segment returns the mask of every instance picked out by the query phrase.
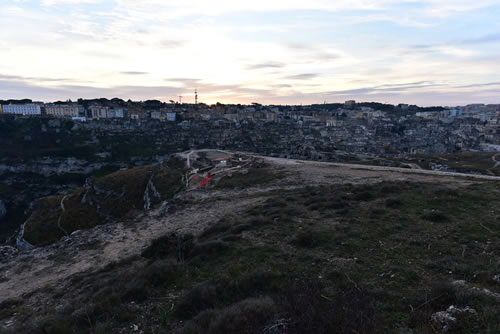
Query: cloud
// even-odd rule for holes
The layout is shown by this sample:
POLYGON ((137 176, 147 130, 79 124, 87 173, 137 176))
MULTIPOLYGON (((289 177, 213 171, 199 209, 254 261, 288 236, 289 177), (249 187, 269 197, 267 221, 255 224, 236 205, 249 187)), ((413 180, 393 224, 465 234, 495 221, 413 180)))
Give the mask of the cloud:
POLYGON ((190 78, 167 78, 163 81, 178 83, 182 84, 184 86, 191 87, 194 85, 196 85, 202 81, 200 79, 190 78))
POLYGON ((317 60, 328 61, 341 58, 341 55, 335 53, 329 52, 320 51, 313 54, 313 58, 317 60))
POLYGON ((129 75, 145 75, 150 73, 148 72, 132 71, 124 71, 119 73, 122 73, 120 74, 129 75))
POLYGON ((451 56, 459 58, 463 58, 475 56, 479 54, 478 50, 473 49, 469 49, 461 46, 455 45, 461 43, 453 42, 447 42, 442 44, 427 44, 429 45, 423 44, 414 45, 407 49, 405 49, 400 53, 403 55, 414 55, 418 54, 423 55, 434 55, 451 56))
POLYGON ((168 49, 177 48, 179 48, 186 45, 187 43, 187 41, 175 40, 162 40, 160 43, 161 46, 168 49))
POLYGON ((365 94, 367 95, 372 94, 376 94, 382 92, 386 93, 391 92, 401 92, 410 90, 427 88, 443 86, 440 84, 431 82, 423 81, 419 82, 415 82, 394 84, 386 84, 377 86, 360 88, 355 89, 334 91, 328 93, 329 95, 336 96, 352 95, 365 94))
POLYGON ((318 74, 312 73, 305 73, 301 74, 293 75, 285 77, 285 79, 294 80, 309 80, 318 77, 318 74))
MULTIPOLYGON (((180 1, 146 0, 139 1, 133 0, 117 0, 121 8, 137 15, 150 12, 152 7, 158 15, 168 15, 168 17, 182 17, 199 15, 212 16, 238 12, 274 12, 310 10, 333 12, 340 11, 387 11, 393 9, 403 9, 407 12, 419 12, 434 16, 445 16, 491 6, 496 4, 497 0, 423 0, 419 1, 409 0, 404 1, 396 0, 359 0, 355 1, 347 0, 312 0, 308 1, 296 0, 256 0, 250 1, 216 0, 209 1, 203 0, 191 0, 188 5, 180 1), (401 7, 401 4, 414 6, 401 7)), ((71 0, 46 0, 50 1, 73 1, 71 0)))
POLYGON ((318 47, 314 44, 298 43, 293 42, 291 43, 285 43, 284 47, 288 49, 293 53, 297 54, 300 58, 302 63, 315 63, 319 61, 323 62, 327 62, 339 59, 343 57, 342 51, 337 49, 334 50, 330 48, 322 47, 318 47))
POLYGON ((495 33, 497 34, 491 34, 485 35, 475 38, 466 39, 462 40, 463 45, 464 44, 479 44, 490 43, 499 42, 500 40, 500 33, 495 33))
POLYGON ((0 74, 0 79, 6 80, 21 81, 26 81, 47 82, 55 82, 70 81, 73 79, 63 78, 58 78, 38 77, 27 77, 15 75, 6 75, 0 74))
POLYGON ((250 70, 255 70, 271 68, 282 68, 286 66, 284 63, 276 62, 264 62, 262 63, 257 63, 249 65, 246 68, 250 70))
POLYGON ((456 88, 476 88, 483 87, 496 86, 500 86, 500 82, 491 82, 487 83, 482 83, 459 86, 454 87, 456 88))
POLYGON ((44 6, 64 5, 77 5, 89 3, 97 3, 101 0, 44 0, 40 3, 44 6))

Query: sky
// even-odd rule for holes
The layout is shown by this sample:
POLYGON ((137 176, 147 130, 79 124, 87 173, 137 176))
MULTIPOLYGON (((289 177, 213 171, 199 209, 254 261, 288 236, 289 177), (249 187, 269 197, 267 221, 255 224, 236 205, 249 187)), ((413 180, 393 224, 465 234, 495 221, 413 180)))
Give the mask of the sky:
POLYGON ((28 98, 43 101, 106 97, 138 100, 155 99, 194 102, 194 90, 198 90, 199 102, 286 104, 333 103, 348 100, 452 106, 474 103, 500 103, 500 0, 299 0, 192 0, 188 1, 154 0, 0 0, 0 99, 28 98))

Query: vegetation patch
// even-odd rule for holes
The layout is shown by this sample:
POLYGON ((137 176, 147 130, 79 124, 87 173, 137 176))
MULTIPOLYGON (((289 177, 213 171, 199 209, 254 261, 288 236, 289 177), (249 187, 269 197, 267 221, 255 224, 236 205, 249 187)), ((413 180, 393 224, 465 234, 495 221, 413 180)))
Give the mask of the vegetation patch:
POLYGON ((65 195, 52 196, 40 199, 33 208, 33 212, 26 223, 24 236, 27 241, 35 245, 46 245, 54 242, 76 230, 92 228, 97 225, 125 217, 131 210, 141 210, 145 209, 146 193, 148 193, 150 205, 158 204, 163 200, 169 200, 183 188, 181 171, 162 166, 145 166, 120 171, 95 179, 82 188, 77 189, 65 195))
POLYGON ((284 173, 270 168, 264 168, 253 167, 241 172, 236 172, 229 176, 224 177, 217 182, 216 187, 220 189, 242 188, 246 188, 251 187, 257 185, 270 183, 270 182, 281 179, 285 176, 284 173))
POLYGON ((432 169, 433 166, 444 166, 449 169, 459 172, 492 175, 500 175, 500 166, 496 166, 496 160, 493 159, 496 153, 484 152, 458 152, 460 153, 432 155, 416 155, 417 162, 422 167, 428 169, 432 169))
POLYGON ((60 205, 63 196, 51 196, 38 200, 33 207, 33 212, 25 224, 24 234, 24 238, 34 245, 41 245, 51 243, 57 241, 64 235, 64 231, 58 226, 58 220, 62 212, 60 205))

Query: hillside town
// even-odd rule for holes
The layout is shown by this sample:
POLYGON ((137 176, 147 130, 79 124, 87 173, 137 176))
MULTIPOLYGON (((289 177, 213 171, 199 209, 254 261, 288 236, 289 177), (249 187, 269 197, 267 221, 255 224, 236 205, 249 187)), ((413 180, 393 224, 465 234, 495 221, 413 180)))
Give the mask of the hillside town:
POLYGON ((76 102, 39 103, 28 100, 14 101, 0 101, 0 115, 20 117, 63 118, 79 123, 81 127, 88 128, 103 127, 108 130, 132 127, 136 129, 151 127, 165 129, 168 134, 177 133, 176 128, 180 129, 186 136, 182 135, 190 147, 226 147, 287 157, 303 157, 319 160, 331 160, 331 152, 342 151, 353 153, 381 155, 396 155, 449 153, 465 151, 500 152, 500 105, 475 104, 457 107, 420 107, 403 104, 397 106, 377 103, 359 103, 350 100, 342 104, 323 104, 299 106, 253 104, 249 105, 231 105, 219 104, 209 105, 201 103, 191 104, 174 102, 166 103, 156 100, 137 102, 116 99, 85 100, 80 99, 76 102))

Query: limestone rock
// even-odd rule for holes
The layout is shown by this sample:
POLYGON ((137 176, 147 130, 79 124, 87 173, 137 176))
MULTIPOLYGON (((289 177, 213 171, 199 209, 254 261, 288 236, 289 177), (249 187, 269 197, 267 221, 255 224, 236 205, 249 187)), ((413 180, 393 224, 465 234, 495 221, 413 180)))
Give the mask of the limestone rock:
POLYGON ((441 327, 441 333, 446 333, 456 324, 457 320, 457 315, 464 314, 464 313, 477 314, 476 310, 473 309, 467 306, 463 308, 458 308, 453 305, 451 305, 446 311, 442 311, 434 313, 431 317, 431 320, 437 325, 441 327))

